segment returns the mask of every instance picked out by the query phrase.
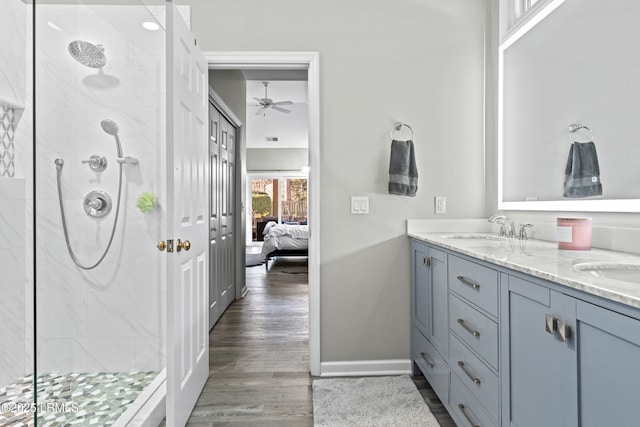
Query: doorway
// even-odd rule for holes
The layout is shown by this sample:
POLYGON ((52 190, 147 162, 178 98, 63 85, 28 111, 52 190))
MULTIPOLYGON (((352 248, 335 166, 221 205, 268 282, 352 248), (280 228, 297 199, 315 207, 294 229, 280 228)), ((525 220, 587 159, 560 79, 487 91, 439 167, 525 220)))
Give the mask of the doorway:
MULTIPOLYGON (((228 70, 239 69, 264 69, 283 70, 302 69, 307 70, 308 80, 309 152, 308 192, 309 206, 308 212, 310 237, 309 244, 309 338, 310 370, 312 375, 320 375, 320 225, 320 207, 319 203, 320 187, 320 149, 319 120, 320 103, 319 82, 319 54, 315 52, 204 52, 210 69, 228 70)), ((239 278, 244 268, 243 262, 235 267, 241 271, 237 274, 239 278)))

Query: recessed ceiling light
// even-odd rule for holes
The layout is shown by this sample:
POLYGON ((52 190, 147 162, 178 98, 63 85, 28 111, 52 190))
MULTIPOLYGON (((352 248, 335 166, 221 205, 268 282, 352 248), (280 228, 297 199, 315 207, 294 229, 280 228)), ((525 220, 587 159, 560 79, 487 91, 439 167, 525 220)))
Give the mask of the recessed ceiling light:
POLYGON ((50 28, 54 29, 54 30, 62 32, 63 30, 54 23, 50 21, 48 21, 47 24, 50 28))
POLYGON ((156 22, 146 21, 142 23, 142 25, 146 30, 151 31, 156 31, 160 29, 160 27, 156 22))

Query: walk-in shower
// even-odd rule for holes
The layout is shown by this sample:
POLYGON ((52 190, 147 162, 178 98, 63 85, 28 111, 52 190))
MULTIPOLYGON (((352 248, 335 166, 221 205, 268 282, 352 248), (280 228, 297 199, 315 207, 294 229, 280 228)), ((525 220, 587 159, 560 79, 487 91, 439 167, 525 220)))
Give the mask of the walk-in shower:
POLYGON ((163 385, 162 373, 166 366, 166 257, 154 247, 167 230, 164 210, 166 125, 166 32, 144 30, 142 22, 156 21, 164 29, 165 0, 135 0, 116 5, 112 2, 47 0, 1 0, 0 5, 0 40, 12 41, 0 44, 0 268, 0 426, 97 426, 144 425, 154 411, 152 395, 163 385), (148 193, 158 199, 158 208, 140 208, 136 200, 148 193))

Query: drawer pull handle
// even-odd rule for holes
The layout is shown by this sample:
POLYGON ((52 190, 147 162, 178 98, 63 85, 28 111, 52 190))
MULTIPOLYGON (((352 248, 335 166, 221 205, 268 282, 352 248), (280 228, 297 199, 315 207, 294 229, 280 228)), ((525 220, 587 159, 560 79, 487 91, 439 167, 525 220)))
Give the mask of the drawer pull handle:
POLYGON ((559 337, 562 342, 567 342, 571 337, 571 326, 566 324, 562 322, 559 322, 558 329, 558 333, 559 337))
POLYGON ((481 380, 479 378, 475 377, 469 372, 465 366, 465 363, 461 361, 457 361, 458 365, 469 378, 476 384, 481 384, 481 380))
POLYGON ((480 427, 479 425, 475 423, 467 413, 465 409, 466 409, 465 405, 461 404, 458 404, 458 407, 466 419, 471 425, 473 427, 480 427))
POLYGON ((549 314, 545 314, 545 331, 550 334, 554 335, 557 329, 557 327, 558 319, 549 314))
POLYGON ((457 319, 457 322, 468 332, 475 337, 479 337, 480 336, 480 332, 472 329, 468 326, 465 323, 463 319, 457 319))
POLYGON ((421 356, 429 367, 433 369, 434 367, 434 363, 429 361, 426 356, 426 353, 422 352, 420 354, 421 356))
POLYGON ((469 286, 474 289, 480 289, 480 284, 472 280, 467 278, 464 276, 457 276, 457 279, 464 284, 469 286))

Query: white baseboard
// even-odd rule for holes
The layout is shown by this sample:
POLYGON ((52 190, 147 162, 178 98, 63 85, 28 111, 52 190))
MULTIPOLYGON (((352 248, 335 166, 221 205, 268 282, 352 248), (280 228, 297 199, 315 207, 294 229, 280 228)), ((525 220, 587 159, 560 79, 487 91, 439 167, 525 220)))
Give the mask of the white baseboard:
POLYGON ((330 362, 322 362, 320 368, 321 373, 320 376, 326 377, 330 376, 334 377, 351 376, 368 376, 411 374, 411 359, 392 359, 390 360, 376 360, 354 361, 330 362))

